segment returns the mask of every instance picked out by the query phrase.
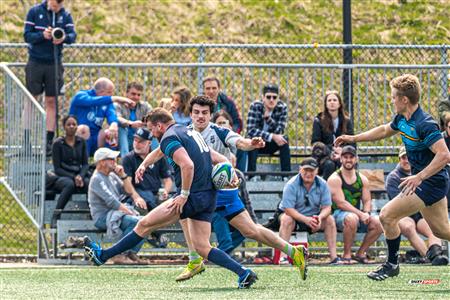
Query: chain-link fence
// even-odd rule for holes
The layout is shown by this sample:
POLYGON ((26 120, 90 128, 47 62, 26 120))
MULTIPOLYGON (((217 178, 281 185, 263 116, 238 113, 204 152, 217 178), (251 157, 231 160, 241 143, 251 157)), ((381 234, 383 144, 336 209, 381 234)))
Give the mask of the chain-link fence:
MULTIPOLYGON (((406 72, 416 74, 420 79, 423 89, 421 104, 424 109, 437 117, 437 102, 447 96, 448 84, 447 46, 391 46, 291 45, 74 45, 64 50, 65 72, 65 95, 59 99, 59 115, 63 116, 68 112, 70 100, 78 90, 90 88, 95 80, 101 76, 109 77, 115 84, 117 94, 124 95, 127 83, 135 80, 144 84, 144 99, 156 107, 161 98, 170 96, 172 90, 179 85, 185 85, 194 92, 202 92, 201 81, 207 74, 220 78, 222 91, 235 99, 245 123, 250 103, 260 98, 262 86, 267 83, 275 83, 280 86, 281 98, 289 107, 289 118, 287 130, 293 151, 297 153, 307 153, 310 142, 313 117, 323 110, 323 96, 327 90, 334 89, 346 96, 347 109, 353 116, 356 132, 387 122, 392 118, 389 82, 393 77, 406 72), (353 50, 353 65, 342 65, 343 50, 349 47, 353 50), (348 85, 343 78, 344 69, 348 71, 352 79, 348 85)), ((0 253, 31 253, 36 249, 36 231, 24 217, 17 204, 2 187, 0 199, 1 206, 0 215, 0 253)), ((7 107, 16 101, 17 94, 7 93, 4 87, 8 85, 4 75, 0 80, 0 94, 2 101, 0 105, 2 158, 0 168, 3 177, 15 162, 8 157, 4 149, 21 149, 20 141, 24 139, 24 107, 22 102, 16 103, 14 113, 7 107)), ((24 67, 27 58, 26 47, 22 44, 0 44, 0 61, 10 61, 9 67, 19 79, 24 79, 24 67)), ((390 152, 400 143, 397 137, 375 143, 366 143, 359 149, 369 151, 390 152)), ((22 167, 31 170, 36 167, 24 163, 22 167)), ((19 176, 18 181, 27 182, 25 176, 19 176)))

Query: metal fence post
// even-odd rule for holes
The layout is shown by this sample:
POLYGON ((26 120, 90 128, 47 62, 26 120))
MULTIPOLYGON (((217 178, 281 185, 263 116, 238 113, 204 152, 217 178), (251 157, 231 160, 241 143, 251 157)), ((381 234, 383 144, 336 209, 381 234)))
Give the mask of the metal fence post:
MULTIPOLYGON (((204 75, 204 69, 203 67, 199 67, 198 69, 197 80, 197 94, 202 94, 202 83, 204 75)), ((198 48, 198 62, 200 63, 204 63, 205 61, 205 48, 203 44, 201 44, 198 48)))
MULTIPOLYGON (((439 100, 447 99, 448 95, 448 80, 449 82, 448 74, 450 74, 447 69, 442 69, 441 72, 441 92, 442 98, 439 100)), ((440 64, 445 66, 448 62, 447 52, 447 48, 446 45, 442 45, 441 50, 441 57, 440 64)))

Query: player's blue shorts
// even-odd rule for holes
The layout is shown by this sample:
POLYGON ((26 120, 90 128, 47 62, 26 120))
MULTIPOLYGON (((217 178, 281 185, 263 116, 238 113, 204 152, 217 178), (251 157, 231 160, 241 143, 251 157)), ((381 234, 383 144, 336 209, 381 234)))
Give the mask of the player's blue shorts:
POLYGON ((183 208, 182 214, 180 215, 180 219, 184 219, 188 218, 203 221, 211 222, 216 206, 216 190, 206 190, 208 191, 191 192, 186 203, 183 208))
POLYGON ((226 189, 217 191, 217 201, 216 212, 229 221, 246 209, 245 208, 242 202, 239 197, 239 192, 238 187, 234 189, 226 189))
POLYGON ((416 188, 415 193, 425 204, 426 206, 430 206, 444 198, 447 194, 449 187, 449 181, 447 176, 435 175, 425 180, 416 188))

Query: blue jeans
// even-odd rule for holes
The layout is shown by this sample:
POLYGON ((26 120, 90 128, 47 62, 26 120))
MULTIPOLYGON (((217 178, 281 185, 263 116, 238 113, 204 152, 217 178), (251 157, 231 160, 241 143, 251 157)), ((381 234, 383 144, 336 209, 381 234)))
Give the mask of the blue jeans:
POLYGON ((230 227, 228 222, 225 218, 218 214, 214 213, 212 221, 212 228, 216 235, 218 243, 218 248, 223 251, 229 254, 243 242, 245 238, 237 229, 231 232, 230 227))
MULTIPOLYGON (((139 221, 137 217, 128 215, 124 215, 122 218, 120 228, 123 232, 122 237, 123 237, 133 230, 136 225, 139 221)), ((97 220, 95 224, 96 227, 102 230, 107 230, 106 219, 106 214, 105 216, 97 220)), ((130 250, 131 251, 135 253, 139 252, 145 240, 145 239, 140 242, 140 243, 130 250)))
POLYGON ((236 168, 243 172, 246 172, 247 170, 248 155, 247 152, 242 150, 238 149, 236 155, 236 168))
POLYGON ((146 202, 148 211, 150 211, 156 207, 157 205, 157 200, 155 196, 152 191, 139 189, 136 188, 136 191, 145 201, 146 202))

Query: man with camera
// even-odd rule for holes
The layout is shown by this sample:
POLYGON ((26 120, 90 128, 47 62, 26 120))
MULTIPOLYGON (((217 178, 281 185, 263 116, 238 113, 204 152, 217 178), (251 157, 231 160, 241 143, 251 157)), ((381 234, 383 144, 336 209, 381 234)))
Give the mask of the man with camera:
MULTIPOLYGON (((56 124, 56 96, 60 93, 63 86, 63 78, 62 55, 63 43, 70 44, 75 42, 76 38, 76 33, 74 29, 74 24, 70 13, 65 10, 63 6, 63 0, 45 0, 40 4, 33 6, 28 12, 25 23, 24 38, 28 45, 29 59, 25 69, 26 77, 26 87, 36 99, 45 91, 45 106, 47 117, 46 121, 47 135, 47 154, 51 153, 51 145, 53 140, 56 124)), ((25 132, 25 141, 27 147, 29 143, 29 125, 25 132)))

